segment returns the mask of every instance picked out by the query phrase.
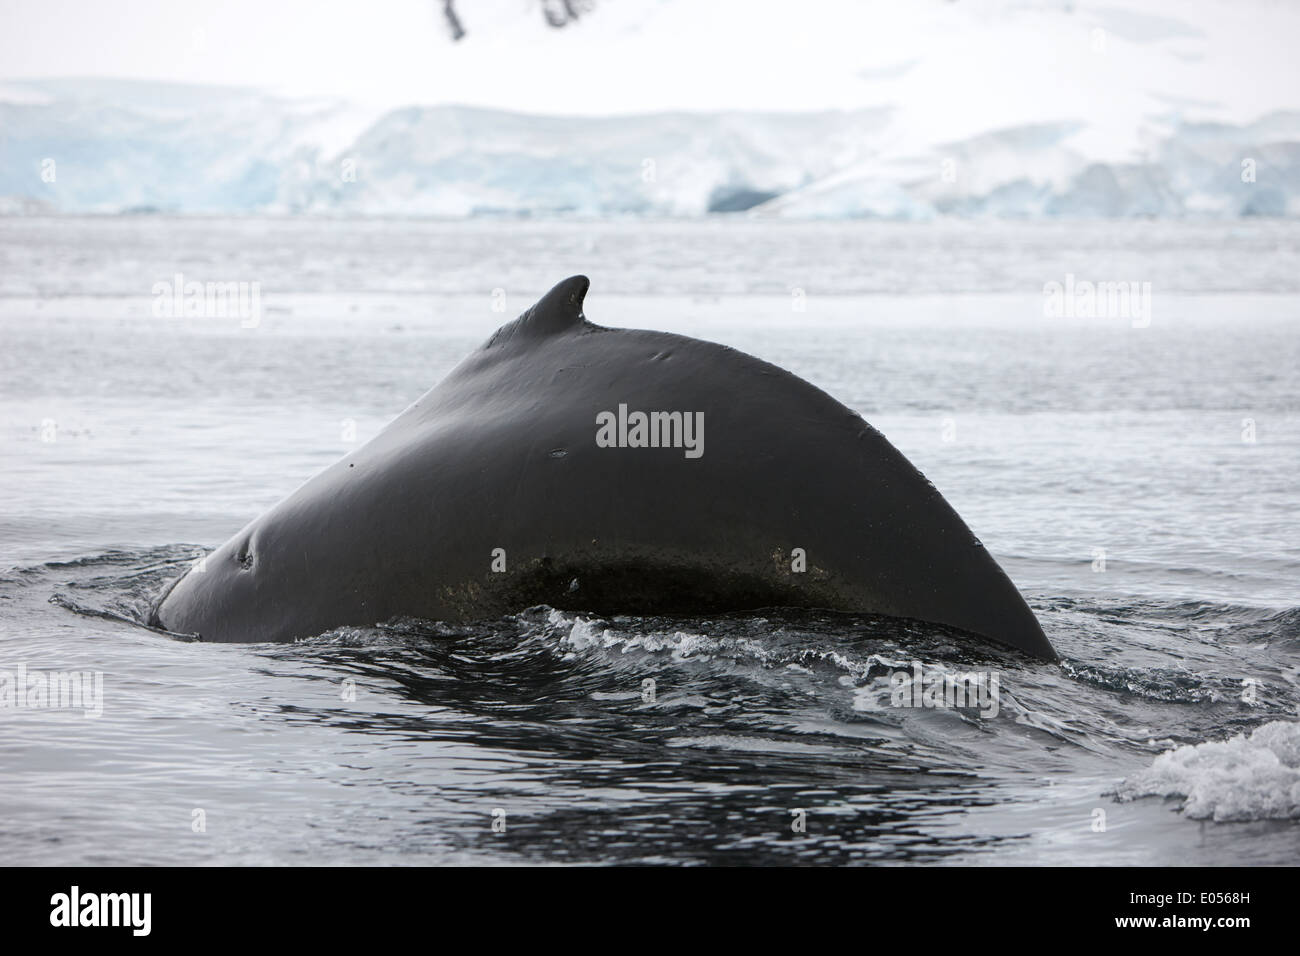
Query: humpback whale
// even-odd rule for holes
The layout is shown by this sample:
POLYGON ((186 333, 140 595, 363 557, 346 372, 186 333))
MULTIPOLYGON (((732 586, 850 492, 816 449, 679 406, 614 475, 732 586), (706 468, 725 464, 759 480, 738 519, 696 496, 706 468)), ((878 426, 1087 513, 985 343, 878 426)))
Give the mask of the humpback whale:
POLYGON ((607 614, 686 614, 798 607, 878 614, 939 624, 1052 661, 1056 654, 1016 586, 933 485, 871 425, 825 392, 777 366, 728 347, 675 334, 597 326, 582 314, 589 279, 579 275, 562 281, 515 320, 506 324, 369 442, 315 476, 165 588, 149 618, 154 627, 218 642, 290 641, 348 625, 369 625, 400 616, 449 621, 485 620, 537 605, 607 614))

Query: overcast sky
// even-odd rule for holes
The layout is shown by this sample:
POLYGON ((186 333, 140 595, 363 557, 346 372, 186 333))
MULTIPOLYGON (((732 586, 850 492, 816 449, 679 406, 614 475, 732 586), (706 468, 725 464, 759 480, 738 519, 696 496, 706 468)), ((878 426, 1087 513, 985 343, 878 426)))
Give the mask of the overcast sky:
POLYGON ((6 77, 96 76, 175 80, 188 82, 262 86, 294 93, 350 94, 360 98, 390 99, 397 91, 426 89, 441 74, 436 62, 451 53, 436 5, 425 0, 218 0, 0 0, 4 28, 0 30, 0 64, 6 77))
POLYGON ((595 11, 560 31, 544 26, 539 0, 457 0, 469 36, 452 44, 439 0, 0 0, 0 78, 103 76, 259 87, 290 95, 330 95, 381 108, 411 104, 460 103, 547 113, 620 113, 683 108, 813 109, 900 106, 920 124, 957 134, 994 120, 1005 125, 1074 116, 1130 130, 1136 117, 1175 106, 1217 119, 1250 120, 1274 108, 1296 108, 1300 95, 1300 59, 1292 50, 1300 30, 1300 4, 1271 0, 905 0, 800 0, 798 4, 736 0, 596 0, 595 11), (1093 33, 1106 31, 1100 49, 1093 33))
MULTIPOLYGON (((0 75, 7 78, 98 76, 257 86, 292 94, 330 94, 377 105, 454 102, 515 107, 545 112, 593 112, 698 104, 707 107, 760 96, 776 107, 805 108, 817 73, 793 68, 829 24, 815 15, 794 23, 756 19, 749 0, 602 0, 576 25, 559 30, 545 26, 539 0, 458 0, 458 11, 468 33, 460 43, 451 42, 440 1, 419 0, 1 0, 0 75), (643 52, 647 39, 657 47, 657 62, 648 66, 643 52), (756 57, 769 61, 766 70, 753 68, 756 57)), ((843 8, 843 0, 805 0, 813 7, 843 8)), ((834 82, 814 106, 838 99, 834 82)))

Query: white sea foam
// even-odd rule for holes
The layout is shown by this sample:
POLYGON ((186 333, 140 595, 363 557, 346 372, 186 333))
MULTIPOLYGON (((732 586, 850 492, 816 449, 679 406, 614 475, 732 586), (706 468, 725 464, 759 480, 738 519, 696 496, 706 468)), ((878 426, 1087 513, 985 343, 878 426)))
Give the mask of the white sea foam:
POLYGON ((1150 767, 1123 781, 1116 794, 1122 801, 1147 796, 1183 796, 1182 811, 1189 817, 1223 822, 1268 819, 1300 819, 1300 722, 1276 721, 1261 726, 1249 735, 1241 734, 1226 740, 1179 747, 1156 756, 1150 767))

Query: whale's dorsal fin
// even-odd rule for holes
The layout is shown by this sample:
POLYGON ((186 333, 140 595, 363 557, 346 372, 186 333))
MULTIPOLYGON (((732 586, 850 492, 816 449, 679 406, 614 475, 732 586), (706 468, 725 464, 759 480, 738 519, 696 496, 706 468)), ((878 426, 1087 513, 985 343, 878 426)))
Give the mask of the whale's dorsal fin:
POLYGON ((519 319, 521 330, 536 335, 550 335, 564 330, 582 321, 583 317, 583 303, 590 284, 586 276, 576 275, 562 281, 556 285, 519 319))
POLYGON ((560 282, 515 320, 501 327, 489 340, 486 347, 491 347, 519 337, 537 338, 559 334, 583 321, 583 302, 590 283, 586 276, 576 275, 560 282))

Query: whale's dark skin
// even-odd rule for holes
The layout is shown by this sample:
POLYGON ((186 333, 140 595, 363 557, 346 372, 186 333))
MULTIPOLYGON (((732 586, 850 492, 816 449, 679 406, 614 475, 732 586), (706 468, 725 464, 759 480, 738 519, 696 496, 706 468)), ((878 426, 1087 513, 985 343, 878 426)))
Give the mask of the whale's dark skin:
POLYGON ((365 446, 320 473, 228 541, 166 590, 151 615, 154 626, 219 642, 288 641, 347 625, 369 625, 398 616, 454 621, 490 618, 538 604, 603 613, 709 613, 785 606, 874 613, 943 624, 1052 660, 1056 654, 1017 588, 931 483, 859 415, 787 371, 727 347, 668 333, 604 328, 587 322, 581 311, 589 280, 580 276, 563 281, 462 363, 365 446), (598 447, 597 416, 622 404, 632 410, 704 413, 703 455, 689 458, 682 448, 598 447), (806 571, 795 571, 794 548, 806 554, 806 571), (495 548, 504 550, 505 571, 493 570, 495 548))

